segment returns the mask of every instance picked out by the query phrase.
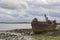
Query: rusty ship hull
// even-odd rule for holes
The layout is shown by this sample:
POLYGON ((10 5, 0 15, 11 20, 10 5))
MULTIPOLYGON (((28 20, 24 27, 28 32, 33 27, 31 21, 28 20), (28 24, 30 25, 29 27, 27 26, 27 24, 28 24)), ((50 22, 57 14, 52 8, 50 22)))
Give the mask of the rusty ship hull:
POLYGON ((33 22, 31 23, 33 32, 37 33, 45 31, 54 30, 56 29, 56 23, 53 23, 49 24, 46 22, 33 22))
POLYGON ((56 24, 57 26, 56 20, 50 21, 52 20, 48 20, 48 18, 45 14, 45 17, 46 21, 42 22, 44 21, 38 21, 37 18, 34 18, 31 23, 32 28, 33 32, 37 33, 45 31, 54 30, 56 30, 56 24))

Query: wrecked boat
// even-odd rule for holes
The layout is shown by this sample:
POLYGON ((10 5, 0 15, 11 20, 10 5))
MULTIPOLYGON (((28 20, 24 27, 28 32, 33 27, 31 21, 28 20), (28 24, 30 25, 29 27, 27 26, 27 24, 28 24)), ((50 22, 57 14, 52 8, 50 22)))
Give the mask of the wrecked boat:
POLYGON ((31 23, 32 29, 34 33, 39 33, 44 31, 55 30, 56 30, 56 26, 57 26, 56 20, 50 21, 52 20, 48 20, 48 18, 45 13, 44 17, 45 16, 46 21, 42 22, 44 21, 38 21, 37 18, 34 18, 31 23))

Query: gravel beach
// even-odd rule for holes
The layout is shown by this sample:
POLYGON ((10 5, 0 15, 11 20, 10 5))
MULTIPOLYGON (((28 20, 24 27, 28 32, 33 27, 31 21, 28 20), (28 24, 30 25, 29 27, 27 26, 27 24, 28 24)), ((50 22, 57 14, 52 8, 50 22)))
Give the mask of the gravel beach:
POLYGON ((50 40, 54 39, 52 40, 59 39, 60 39, 59 36, 60 38, 60 30, 52 31, 45 32, 38 34, 34 34, 32 30, 30 29, 17 29, 13 30, 3 31, 0 31, 0 40, 48 40, 46 39, 50 40))

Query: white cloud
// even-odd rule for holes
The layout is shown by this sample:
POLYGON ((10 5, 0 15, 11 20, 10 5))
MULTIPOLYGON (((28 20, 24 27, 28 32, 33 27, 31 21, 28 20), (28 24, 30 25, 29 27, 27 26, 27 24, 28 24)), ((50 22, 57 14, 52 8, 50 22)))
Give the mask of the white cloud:
POLYGON ((55 17, 57 21, 60 22, 59 20, 60 20, 59 16, 60 17, 59 13, 60 15, 60 0, 0 0, 0 21, 8 21, 6 20, 11 21, 30 21, 35 17, 37 17, 39 21, 40 20, 44 20, 44 18, 43 14, 46 14, 51 17, 48 18, 52 19, 55 19, 55 17))

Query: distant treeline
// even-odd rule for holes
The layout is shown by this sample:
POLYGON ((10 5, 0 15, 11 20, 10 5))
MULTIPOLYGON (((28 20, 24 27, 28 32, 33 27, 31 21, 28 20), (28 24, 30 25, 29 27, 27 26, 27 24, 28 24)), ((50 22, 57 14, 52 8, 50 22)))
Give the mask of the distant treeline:
POLYGON ((60 25, 60 23, 57 23, 57 25, 60 25))
POLYGON ((24 24, 22 23, 30 24, 32 22, 0 22, 1 23, 12 24, 24 24))
MULTIPOLYGON (((32 22, 0 22, 0 23, 11 24, 26 24, 24 23, 29 24, 32 22)), ((60 23, 57 23, 57 25, 60 25, 60 23)))

